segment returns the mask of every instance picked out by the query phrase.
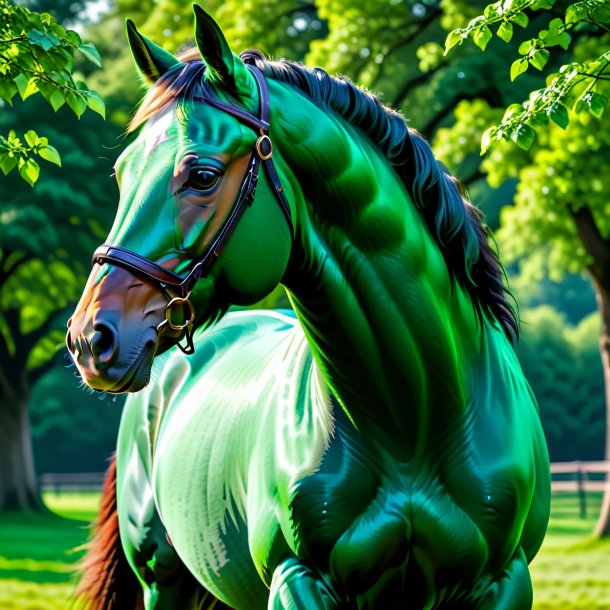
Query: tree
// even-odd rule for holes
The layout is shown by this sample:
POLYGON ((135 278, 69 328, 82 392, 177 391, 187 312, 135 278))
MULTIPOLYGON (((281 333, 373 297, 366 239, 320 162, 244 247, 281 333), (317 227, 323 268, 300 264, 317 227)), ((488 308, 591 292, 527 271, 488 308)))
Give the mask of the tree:
MULTIPOLYGON (((62 168, 50 168, 41 177, 33 191, 14 174, 0 180, 1 222, 0 235, 0 508, 37 506, 39 501, 31 454, 27 406, 32 386, 47 370, 57 364, 53 356, 63 347, 66 321, 88 275, 91 252, 105 237, 117 191, 115 182, 109 178, 111 164, 105 159, 99 159, 101 118, 93 116, 83 117, 78 134, 69 133, 74 117, 63 108, 56 114, 41 100, 33 100, 27 107, 16 105, 13 113, 0 116, 0 130, 10 124, 18 126, 31 121, 31 110, 35 110, 39 122, 64 151, 62 168)), ((64 367, 66 363, 60 356, 59 365, 64 367)))
MULTIPOLYGON (((499 113, 492 117, 489 108, 481 110, 493 124, 481 134, 483 152, 496 145, 481 165, 491 185, 498 185, 507 180, 517 178, 518 184, 514 205, 504 209, 498 238, 506 260, 519 263, 522 267, 559 278, 567 271, 587 271, 593 280, 601 319, 600 349, 605 385, 607 422, 610 422, 610 185, 605 178, 610 172, 610 128, 607 121, 600 121, 610 90, 607 70, 610 65, 610 3, 606 0, 586 0, 568 5, 560 12, 552 0, 526 1, 493 4, 465 27, 451 32, 447 39, 447 48, 469 37, 484 50, 492 35, 490 25, 500 23, 497 33, 521 56, 511 63, 510 76, 514 80, 530 66, 542 70, 551 59, 550 47, 558 46, 569 52, 554 63, 545 88, 531 90, 528 101, 508 106, 498 122, 499 113), (517 45, 513 45, 509 35, 501 33, 513 22, 526 27, 531 23, 527 13, 545 14, 547 25, 542 29, 538 26, 526 31, 538 33, 517 45), (527 153, 499 142, 510 138, 527 153)), ((610 491, 606 491, 596 534, 610 537, 610 491)), ((610 459, 610 426, 606 426, 606 459, 610 459)), ((446 139, 455 143, 455 128, 444 133, 446 139)))
POLYGON ((32 386, 54 363, 54 356, 63 344, 65 321, 88 273, 90 252, 105 235, 109 213, 105 196, 117 188, 107 178, 111 168, 101 169, 107 162, 99 159, 101 118, 89 113, 82 117, 79 130, 74 130, 74 114, 82 115, 85 103, 104 114, 97 95, 86 88, 72 68, 86 70, 86 60, 98 60, 94 46, 83 45, 78 34, 68 32, 52 15, 35 13, 0 0, 0 96, 5 100, 0 118, 0 133, 10 134, 0 141, 0 165, 6 174, 17 166, 20 176, 15 172, 0 180, 0 440, 0 510, 11 508, 37 508, 41 506, 34 470, 27 407, 32 386), (48 138, 62 150, 64 168, 49 166, 37 182, 39 171, 32 152, 59 164, 59 155, 48 143, 47 137, 40 137, 31 129, 34 116, 48 138), (20 130, 26 134, 24 143, 10 132, 20 130), (33 192, 21 179, 37 184, 33 192), (102 187, 95 176, 106 176, 102 187), (73 55, 78 49, 82 57, 73 55))

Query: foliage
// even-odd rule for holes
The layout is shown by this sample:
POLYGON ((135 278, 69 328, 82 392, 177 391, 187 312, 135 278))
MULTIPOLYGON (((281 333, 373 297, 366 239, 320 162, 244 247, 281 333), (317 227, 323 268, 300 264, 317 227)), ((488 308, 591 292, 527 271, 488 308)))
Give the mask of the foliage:
MULTIPOLYGON (((23 6, 15 6, 8 0, 0 0, 0 101, 10 105, 18 92, 23 101, 38 92, 56 111, 66 103, 79 119, 87 107, 103 116, 105 112, 104 102, 97 92, 89 89, 84 81, 73 78, 74 55, 76 51, 89 61, 101 68, 100 55, 91 43, 83 43, 79 34, 64 27, 49 13, 36 13, 23 6)), ((59 153, 49 142, 47 137, 39 136, 33 129, 28 129, 23 138, 19 138, 14 130, 10 130, 7 136, 0 135, 0 168, 6 175, 16 167, 22 178, 32 186, 38 180, 40 169, 34 155, 57 165, 61 164, 59 153)))
POLYGON ((33 390, 30 402, 30 420, 34 445, 34 456, 40 472, 75 472, 75 456, 78 456, 78 470, 86 472, 98 472, 106 469, 108 456, 115 450, 118 425, 125 396, 119 397, 95 393, 83 386, 82 382, 75 376, 75 368, 57 366, 43 377, 33 390))
POLYGON ((19 367, 25 366, 31 371, 47 363, 64 341, 65 321, 69 309, 79 295, 88 270, 90 253, 104 237, 111 212, 108 206, 116 192, 116 186, 109 178, 110 164, 99 156, 101 118, 94 115, 83 117, 78 134, 70 134, 71 115, 65 108, 55 113, 39 99, 26 104, 17 103, 11 113, 0 116, 0 130, 9 125, 19 126, 30 121, 30 110, 35 111, 39 122, 65 152, 63 168, 50 169, 41 178, 34 193, 12 175, 0 182, 1 217, 0 242, 0 354, 13 360, 13 366, 4 360, 4 370, 11 370, 17 380, 19 367))
POLYGON ((575 327, 566 324, 565 317, 546 305, 535 309, 522 310, 522 336, 516 350, 525 374, 533 389, 538 401, 543 425, 552 461, 587 460, 601 460, 604 455, 605 412, 602 367, 599 355, 598 341, 600 321, 597 313, 587 316, 575 327))
MULTIPOLYGON (((581 37, 610 31, 610 2, 606 0, 582 0, 569 4, 561 16, 554 9, 557 0, 501 0, 486 7, 483 14, 472 19, 466 27, 456 29, 448 34, 445 45, 445 53, 465 40, 471 39, 483 52, 492 38, 492 27, 497 26, 496 35, 507 43, 511 41, 515 26, 527 28, 530 22, 528 12, 545 11, 549 18, 548 25, 531 37, 518 45, 518 53, 522 56, 512 62, 510 69, 510 77, 513 81, 531 67, 543 71, 557 46, 567 52, 573 41, 581 37)), ((610 65, 610 48, 606 43, 602 48, 592 49, 590 54, 575 61, 571 61, 551 70, 547 77, 547 86, 531 92, 527 101, 509 105, 500 121, 485 131, 481 141, 481 153, 485 152, 498 140, 511 139, 524 149, 530 149, 536 133, 536 128, 552 121, 563 129, 567 127, 570 120, 569 108, 576 113, 587 112, 599 119, 607 103, 607 96, 601 92, 601 82, 610 79, 605 73, 610 65)))

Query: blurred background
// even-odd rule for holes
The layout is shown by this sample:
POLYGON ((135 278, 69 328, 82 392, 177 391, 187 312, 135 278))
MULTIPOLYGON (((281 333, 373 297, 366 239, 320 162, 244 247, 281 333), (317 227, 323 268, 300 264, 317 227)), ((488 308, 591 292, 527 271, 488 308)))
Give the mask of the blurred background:
MULTIPOLYGON (((565 130, 553 122, 538 127, 536 140, 527 151, 504 140, 480 156, 481 135, 489 126, 500 121, 506 107, 545 85, 544 74, 532 69, 512 83, 508 73, 526 30, 517 32, 509 45, 494 36, 484 54, 473 44, 465 44, 442 56, 447 33, 482 13, 485 3, 467 0, 210 0, 201 4, 218 20, 235 52, 254 47, 273 57, 285 57, 345 75, 376 93, 429 139, 438 158, 467 186, 472 201, 481 208, 496 237, 510 287, 519 304, 523 330, 516 353, 537 396, 552 463, 557 463, 552 519, 547 540, 533 566, 536 609, 610 608, 610 553, 608 515, 601 510, 606 466, 606 405, 600 345, 599 283, 592 283, 592 260, 573 208, 589 210, 602 243, 610 250, 610 129, 607 119, 579 113, 565 130)), ((62 167, 41 161, 39 178, 33 188, 15 171, 0 179, 0 608, 65 608, 72 585, 71 572, 81 553, 70 550, 85 542, 85 523, 94 516, 101 476, 114 446, 123 398, 95 394, 81 386, 64 348, 65 324, 83 288, 94 248, 103 241, 115 215, 118 193, 111 166, 125 145, 124 129, 143 92, 126 43, 124 18, 132 18, 141 32, 172 52, 192 44, 192 3, 180 0, 31 0, 19 3, 38 13, 47 11, 98 49, 102 68, 76 53, 72 71, 105 100, 106 118, 87 110, 79 119, 67 104, 55 111, 40 94, 0 105, 0 133, 37 131, 61 152, 62 167)), ((583 33, 549 60, 559 66, 599 48, 610 48, 607 30, 583 33)), ((288 302, 278 290, 262 305, 286 307, 288 302)), ((538 30, 548 23, 549 15, 537 12, 531 18, 538 30)))

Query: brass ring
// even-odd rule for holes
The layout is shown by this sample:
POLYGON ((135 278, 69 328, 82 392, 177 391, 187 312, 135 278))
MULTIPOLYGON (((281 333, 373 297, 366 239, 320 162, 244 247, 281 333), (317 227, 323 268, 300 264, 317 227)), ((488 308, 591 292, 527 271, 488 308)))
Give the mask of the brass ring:
POLYGON ((269 137, 265 133, 258 138, 256 145, 256 150, 259 156, 262 160, 266 160, 272 157, 273 148, 272 143, 269 137), (261 146, 263 141, 267 140, 269 145, 269 153, 266 155, 262 153, 261 146))
POLYGON ((177 330, 182 330, 186 328, 194 321, 195 317, 195 313, 194 308, 192 304, 187 297, 175 297, 168 302, 166 306, 166 321, 170 328, 177 330), (189 318, 185 323, 177 325, 173 323, 168 315, 171 311, 171 308, 176 304, 186 304, 188 307, 190 313, 189 318))

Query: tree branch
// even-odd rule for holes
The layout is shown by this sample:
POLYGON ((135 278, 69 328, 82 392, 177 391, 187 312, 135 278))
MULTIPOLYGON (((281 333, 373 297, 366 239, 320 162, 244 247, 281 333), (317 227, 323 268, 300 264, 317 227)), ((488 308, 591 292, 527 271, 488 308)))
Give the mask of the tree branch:
MULTIPOLYGON (((25 254, 20 258, 19 258, 14 262, 0 272, 0 290, 1 290, 10 277, 19 267, 28 262, 34 259, 34 255, 30 254, 25 254)), ((6 256, 5 260, 9 261, 11 255, 16 253, 11 252, 6 256)))
POLYGON ((500 92, 495 87, 481 91, 469 92, 463 92, 454 97, 452 101, 441 110, 429 123, 422 127, 420 131, 430 138, 443 120, 453 111, 459 102, 464 100, 483 99, 489 103, 493 107, 498 107, 502 106, 502 100, 500 92))
POLYGON ((429 71, 420 73, 419 75, 408 81, 402 86, 393 100, 391 106, 398 109, 402 103, 411 91, 415 87, 427 81, 433 74, 437 72, 443 67, 446 67, 442 64, 429 71))
POLYGON ((415 40, 417 36, 433 22, 434 20, 443 13, 440 9, 435 9, 425 18, 416 22, 407 22, 400 27, 413 27, 412 31, 403 38, 401 38, 388 48, 387 52, 384 55, 384 62, 381 62, 376 75, 372 82, 373 87, 377 84, 378 80, 384 75, 385 60, 398 50, 402 48, 415 40))

